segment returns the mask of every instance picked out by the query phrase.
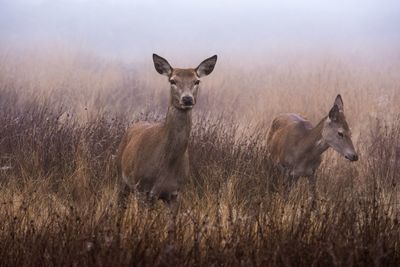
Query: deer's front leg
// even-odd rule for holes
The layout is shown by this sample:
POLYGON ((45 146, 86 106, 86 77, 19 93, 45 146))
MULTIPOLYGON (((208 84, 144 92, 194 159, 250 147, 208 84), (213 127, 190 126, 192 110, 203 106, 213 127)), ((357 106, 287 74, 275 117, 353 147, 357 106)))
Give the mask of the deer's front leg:
POLYGON ((127 209, 127 200, 129 195, 131 191, 128 185, 123 181, 121 181, 118 186, 118 195, 117 204, 119 208, 127 209))
POLYGON ((314 172, 312 175, 308 176, 309 186, 309 193, 311 197, 311 205, 312 209, 315 209, 316 207, 316 202, 318 197, 317 193, 316 184, 316 176, 314 172))

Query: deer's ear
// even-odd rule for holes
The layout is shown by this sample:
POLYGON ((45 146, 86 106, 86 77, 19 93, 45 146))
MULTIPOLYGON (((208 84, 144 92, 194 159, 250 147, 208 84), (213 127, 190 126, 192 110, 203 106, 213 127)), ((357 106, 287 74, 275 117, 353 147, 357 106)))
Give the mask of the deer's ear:
POLYGON ((172 68, 166 59, 157 55, 158 54, 153 54, 153 60, 155 68, 156 69, 158 73, 166 76, 170 76, 172 72, 172 68))
POLYGON ((198 77, 203 77, 209 75, 213 70, 217 61, 217 55, 211 56, 213 57, 208 58, 202 62, 200 64, 196 69, 196 74, 197 72, 198 77))
POLYGON ((344 111, 343 101, 342 98, 340 94, 338 94, 335 100, 334 105, 336 105, 341 113, 342 112, 344 111))
POLYGON ((340 113, 338 105, 334 104, 334 105, 331 109, 329 113, 329 119, 333 121, 337 121, 339 117, 339 111, 340 113))

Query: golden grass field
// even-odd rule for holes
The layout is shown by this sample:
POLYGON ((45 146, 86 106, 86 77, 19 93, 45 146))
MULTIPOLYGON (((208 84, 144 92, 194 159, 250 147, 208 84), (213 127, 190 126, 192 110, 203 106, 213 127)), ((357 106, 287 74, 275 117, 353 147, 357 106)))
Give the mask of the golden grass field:
MULTIPOLYGON (((228 265, 255 266, 335 266, 360 265, 395 266, 400 264, 400 115, 400 59, 398 51, 386 56, 345 55, 337 53, 275 55, 253 63, 249 60, 239 63, 220 55, 215 71, 203 81, 198 103, 193 111, 194 121, 190 145, 191 175, 182 188, 181 205, 172 234, 168 234, 168 213, 162 202, 150 209, 140 200, 131 195, 126 212, 116 207, 116 150, 122 135, 130 124, 139 120, 159 121, 164 119, 169 96, 167 80, 155 71, 151 61, 132 65, 98 57, 85 52, 65 49, 54 49, 50 51, 27 51, 19 53, 2 50, 0 57, 0 266, 58 265, 85 266, 137 265, 142 266, 205 266, 228 265), (266 134, 273 117, 282 112, 298 112, 316 124, 329 110, 338 92, 343 97, 346 116, 353 133, 353 141, 360 156, 359 162, 350 163, 333 151, 328 151, 318 172, 318 191, 321 197, 316 210, 311 211, 306 180, 302 178, 291 192, 287 202, 279 193, 269 191, 271 180, 280 178, 266 158, 265 147, 266 134)), ((196 66, 201 58, 184 61, 196 66)), ((164 55, 173 63, 173 55, 164 55)))

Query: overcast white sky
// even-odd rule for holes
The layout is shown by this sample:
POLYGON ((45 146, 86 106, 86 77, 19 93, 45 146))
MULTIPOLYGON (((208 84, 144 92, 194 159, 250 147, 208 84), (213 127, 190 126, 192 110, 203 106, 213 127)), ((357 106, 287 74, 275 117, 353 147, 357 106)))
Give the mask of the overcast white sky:
POLYGON ((288 47, 292 49, 298 47, 337 47, 355 49, 359 47, 378 44, 400 46, 400 1, 390 0, 351 0, 347 1, 341 0, 332 1, 320 0, 277 0, 267 1, 209 0, 195 1, 173 0, 145 0, 141 1, 115 0, 0 0, 0 40, 3 45, 28 46, 42 42, 58 42, 95 51, 112 57, 135 58, 146 57, 154 51, 161 54, 208 55, 225 51, 255 53, 270 48, 288 47))

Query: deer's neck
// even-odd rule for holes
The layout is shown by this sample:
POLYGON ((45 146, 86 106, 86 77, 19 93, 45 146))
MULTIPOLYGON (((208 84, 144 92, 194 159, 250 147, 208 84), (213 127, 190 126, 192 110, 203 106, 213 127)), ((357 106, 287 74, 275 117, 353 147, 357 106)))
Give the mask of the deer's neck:
POLYGON ((182 156, 186 150, 188 145, 189 139, 192 123, 192 119, 191 110, 184 110, 178 109, 172 105, 170 105, 167 113, 165 125, 166 151, 165 151, 168 159, 173 161, 182 156))
POLYGON ((302 153, 304 157, 310 159, 308 160, 318 159, 324 151, 325 152, 329 147, 329 146, 324 140, 322 136, 322 133, 325 121, 326 121, 326 117, 325 116, 316 126, 310 130, 303 140, 303 146, 302 153))

